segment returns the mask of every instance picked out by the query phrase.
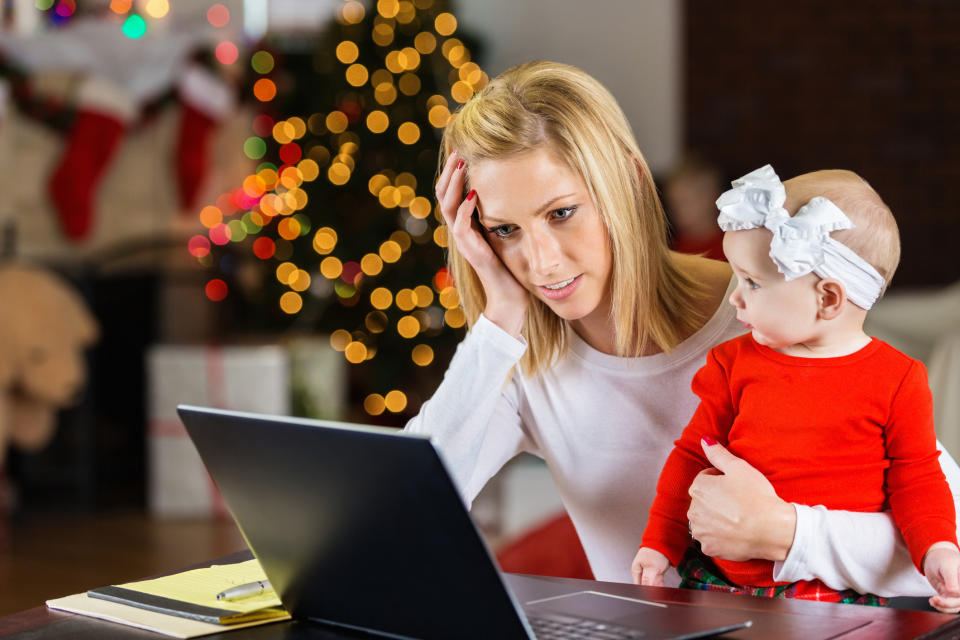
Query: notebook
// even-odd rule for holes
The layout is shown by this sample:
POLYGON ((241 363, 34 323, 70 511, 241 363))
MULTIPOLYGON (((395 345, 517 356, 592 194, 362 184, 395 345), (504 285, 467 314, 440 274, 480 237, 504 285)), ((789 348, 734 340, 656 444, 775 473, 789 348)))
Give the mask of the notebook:
POLYGON ((180 417, 246 541, 293 619, 398 638, 550 638, 550 627, 582 624, 584 631, 576 636, 647 638, 699 638, 749 626, 756 612, 651 602, 557 584, 555 594, 523 602, 512 593, 475 526, 439 454, 428 438, 385 428, 179 406, 180 417))

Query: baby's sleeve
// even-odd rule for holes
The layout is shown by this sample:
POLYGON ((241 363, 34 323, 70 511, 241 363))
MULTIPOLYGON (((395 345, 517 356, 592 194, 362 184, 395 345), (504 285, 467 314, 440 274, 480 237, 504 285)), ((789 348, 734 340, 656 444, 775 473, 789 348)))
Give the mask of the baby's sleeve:
POLYGON ((915 360, 904 378, 894 398, 885 432, 887 453, 890 463, 887 475, 887 494, 893 517, 903 537, 915 566, 921 570, 924 553, 934 542, 945 541, 956 543, 956 517, 952 495, 938 460, 933 418, 933 404, 924 365, 915 360))
POLYGON ((715 348, 707 356, 706 363, 693 378, 692 389, 700 399, 700 404, 672 450, 659 477, 656 497, 651 508, 647 526, 643 534, 641 546, 654 549, 664 554, 675 568, 678 564, 691 541, 688 525, 687 513, 690 504, 689 487, 698 473, 709 466, 700 443, 703 436, 709 436, 719 443, 726 445, 733 412, 727 367, 722 362, 715 348))

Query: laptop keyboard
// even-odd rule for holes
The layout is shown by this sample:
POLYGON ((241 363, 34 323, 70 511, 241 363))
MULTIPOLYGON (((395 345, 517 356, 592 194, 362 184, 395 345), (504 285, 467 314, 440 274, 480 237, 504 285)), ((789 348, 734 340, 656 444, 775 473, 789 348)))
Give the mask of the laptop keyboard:
POLYGON ((533 615, 528 614, 528 619, 538 640, 571 640, 575 639, 596 640, 628 640, 645 637, 644 632, 593 620, 555 614, 540 613, 533 615))

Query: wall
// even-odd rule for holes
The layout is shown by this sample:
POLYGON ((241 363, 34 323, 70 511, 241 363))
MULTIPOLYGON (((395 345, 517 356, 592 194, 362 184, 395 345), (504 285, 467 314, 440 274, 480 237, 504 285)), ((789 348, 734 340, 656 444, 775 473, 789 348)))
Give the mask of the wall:
POLYGON ((680 28, 682 3, 671 0, 605 0, 601 2, 585 2, 581 0, 461 0, 454 5, 460 29, 481 39, 484 47, 482 64, 491 77, 518 63, 536 59, 551 59, 579 66, 598 78, 617 98, 631 123, 640 146, 655 173, 666 171, 675 160, 680 148, 681 128, 680 28))
POLYGON ((819 168, 847 168, 858 172, 876 188, 898 217, 904 253, 893 286, 940 285, 960 280, 955 244, 960 231, 960 99, 960 3, 937 0, 880 3, 858 0, 840 3, 817 0, 765 4, 759 13, 757 3, 746 0, 687 0, 685 22, 686 142, 709 153, 732 178, 770 162, 783 178, 819 168))

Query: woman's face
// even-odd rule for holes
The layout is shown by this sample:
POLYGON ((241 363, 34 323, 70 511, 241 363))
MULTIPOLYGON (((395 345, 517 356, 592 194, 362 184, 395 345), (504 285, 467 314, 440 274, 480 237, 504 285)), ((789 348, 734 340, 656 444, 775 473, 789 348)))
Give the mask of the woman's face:
POLYGON ((478 220, 490 245, 521 285, 546 304, 561 318, 574 322, 592 320, 609 323, 612 254, 604 223, 581 178, 546 150, 539 150, 503 160, 487 160, 468 167, 470 186, 477 191, 478 220))

